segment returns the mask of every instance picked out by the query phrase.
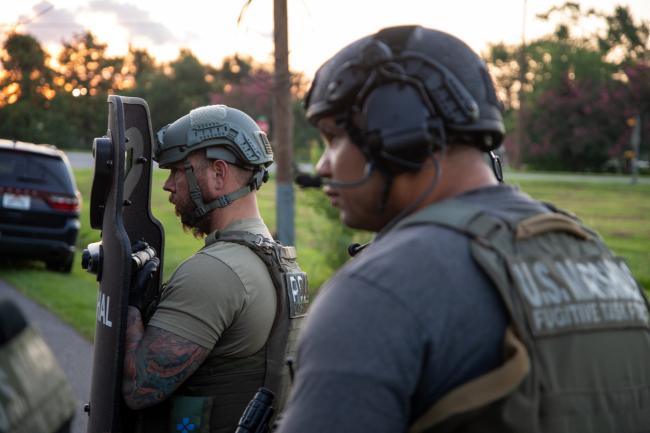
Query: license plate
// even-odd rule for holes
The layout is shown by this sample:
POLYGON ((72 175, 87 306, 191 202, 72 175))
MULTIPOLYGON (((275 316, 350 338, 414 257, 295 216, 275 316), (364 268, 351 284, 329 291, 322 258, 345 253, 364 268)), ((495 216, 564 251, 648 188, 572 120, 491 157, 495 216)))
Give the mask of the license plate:
POLYGON ((31 197, 27 195, 19 195, 15 194, 5 193, 3 196, 2 203, 4 208, 22 210, 28 210, 30 207, 31 197))

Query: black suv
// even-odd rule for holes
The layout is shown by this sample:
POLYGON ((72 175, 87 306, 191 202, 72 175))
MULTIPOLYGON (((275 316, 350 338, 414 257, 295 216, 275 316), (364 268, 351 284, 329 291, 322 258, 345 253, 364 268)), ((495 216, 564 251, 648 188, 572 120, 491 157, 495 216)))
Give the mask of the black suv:
POLYGON ((54 146, 33 144, 0 139, 0 256, 5 256, 44 260, 48 269, 67 273, 71 271, 75 252, 75 244, 80 226, 79 216, 81 196, 77 188, 69 162, 65 154, 54 146))

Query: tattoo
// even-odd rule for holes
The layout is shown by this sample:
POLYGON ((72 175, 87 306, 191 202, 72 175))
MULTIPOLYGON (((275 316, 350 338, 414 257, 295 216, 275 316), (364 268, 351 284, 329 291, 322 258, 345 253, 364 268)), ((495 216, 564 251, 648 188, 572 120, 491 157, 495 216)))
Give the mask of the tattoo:
POLYGON ((129 307, 126 336, 126 347, 124 363, 123 386, 123 395, 128 406, 133 409, 139 409, 151 406, 162 401, 171 395, 189 376, 195 372, 208 356, 209 350, 175 334, 153 326, 148 326, 145 331, 139 311, 133 307, 129 307))

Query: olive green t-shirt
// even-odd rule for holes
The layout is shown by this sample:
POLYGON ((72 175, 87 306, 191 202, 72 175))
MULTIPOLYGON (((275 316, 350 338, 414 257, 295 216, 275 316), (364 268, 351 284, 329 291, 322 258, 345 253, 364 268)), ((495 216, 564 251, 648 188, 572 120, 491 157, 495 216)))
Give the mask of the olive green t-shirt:
MULTIPOLYGON (((270 274, 262 260, 252 251, 243 245, 216 241, 217 231, 207 236, 203 248, 179 265, 163 289, 160 302, 149 324, 175 334, 212 351, 212 356, 238 357, 251 355, 259 350, 265 344, 274 320, 276 309, 276 295, 270 274)), ((220 232, 245 231, 271 238, 269 231, 261 219, 244 219, 233 223, 220 232)))

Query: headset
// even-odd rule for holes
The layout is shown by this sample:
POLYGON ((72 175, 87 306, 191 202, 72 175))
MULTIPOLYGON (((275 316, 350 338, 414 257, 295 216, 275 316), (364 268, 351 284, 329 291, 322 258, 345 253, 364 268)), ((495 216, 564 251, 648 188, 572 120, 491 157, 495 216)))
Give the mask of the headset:
MULTIPOLYGON (((314 124, 323 114, 335 113, 337 124, 341 125, 366 156, 368 163, 364 175, 356 181, 348 182, 324 179, 299 173, 295 182, 304 187, 317 187, 328 185, 338 188, 351 188, 366 182, 375 169, 390 177, 403 172, 420 170, 426 157, 445 148, 447 143, 470 144, 490 153, 493 168, 501 166, 493 151, 500 144, 503 134, 503 126, 492 131, 481 131, 471 127, 480 120, 479 105, 463 84, 444 64, 408 47, 414 32, 425 30, 416 26, 403 26, 385 29, 368 38, 361 44, 353 44, 357 52, 340 65, 325 65, 321 69, 325 77, 317 75, 306 99, 307 116, 314 124), (318 78, 325 78, 328 82, 321 84, 318 78)), ((482 80, 486 86, 492 83, 484 68, 482 80)), ((498 178, 502 179, 501 170, 494 170, 498 178)), ((486 94, 495 92, 491 87, 486 94)))

